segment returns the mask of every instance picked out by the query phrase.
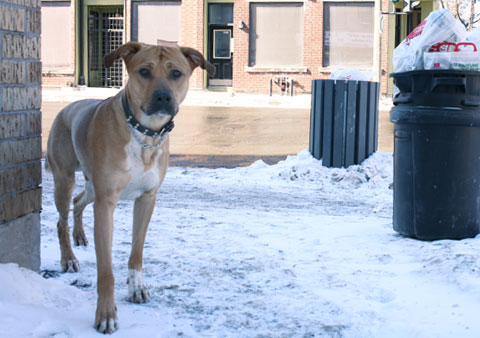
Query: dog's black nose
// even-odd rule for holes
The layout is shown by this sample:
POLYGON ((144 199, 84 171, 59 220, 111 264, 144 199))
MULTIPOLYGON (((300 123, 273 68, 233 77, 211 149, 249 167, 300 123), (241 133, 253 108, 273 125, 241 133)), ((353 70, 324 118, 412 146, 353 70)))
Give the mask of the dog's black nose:
POLYGON ((171 90, 159 89, 154 92, 152 96, 152 100, 150 104, 148 109, 147 114, 150 115, 157 113, 163 113, 168 114, 174 116, 177 111, 177 107, 173 96, 171 90))
POLYGON ((158 104, 164 104, 169 105, 172 100, 172 95, 171 91, 165 90, 157 90, 154 94, 154 100, 157 101, 158 104))

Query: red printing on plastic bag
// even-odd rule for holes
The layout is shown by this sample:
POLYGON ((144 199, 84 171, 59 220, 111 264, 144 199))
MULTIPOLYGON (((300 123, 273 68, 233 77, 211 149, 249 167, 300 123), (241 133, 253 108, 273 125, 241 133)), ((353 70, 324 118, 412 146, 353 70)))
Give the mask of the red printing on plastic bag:
POLYGON ((451 51, 449 47, 453 47, 453 52, 458 52, 463 51, 459 48, 462 46, 469 46, 473 47, 473 51, 477 53, 477 48, 475 44, 471 42, 462 42, 458 43, 448 42, 440 42, 442 43, 437 43, 433 45, 429 48, 428 52, 438 52, 447 51, 445 52, 451 51), (446 46, 448 47, 444 50, 442 50, 442 47, 446 46))
POLYGON ((405 40, 406 40, 407 45, 410 45, 410 41, 414 38, 422 34, 425 24, 426 26, 427 20, 424 20, 409 34, 405 40))
POLYGON ((476 52, 477 52, 477 49, 475 44, 471 42, 459 42, 461 43, 457 43, 455 48, 455 52, 461 51, 460 50, 459 46, 471 46, 473 47, 473 51, 476 52))
POLYGON ((456 43, 448 42, 440 42, 442 43, 437 43, 431 46, 428 52, 438 52, 442 51, 442 47, 447 46, 446 50, 443 51, 449 51, 452 46, 455 52, 457 45, 456 43))

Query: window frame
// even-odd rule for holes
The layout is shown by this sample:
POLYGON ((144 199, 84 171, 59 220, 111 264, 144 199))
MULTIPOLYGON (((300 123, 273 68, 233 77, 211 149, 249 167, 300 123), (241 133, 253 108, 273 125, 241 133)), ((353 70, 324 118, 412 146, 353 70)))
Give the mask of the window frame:
POLYGON ((318 72, 325 72, 329 73, 337 69, 345 69, 354 67, 362 71, 375 71, 378 67, 377 45, 378 43, 377 37, 378 33, 377 29, 378 23, 375 14, 377 12, 378 4, 378 0, 323 0, 322 37, 322 50, 326 49, 325 48, 325 19, 327 3, 363 3, 372 4, 373 10, 373 36, 374 34, 372 53, 372 65, 369 67, 362 67, 348 66, 339 67, 342 65, 334 65, 324 66, 324 56, 322 51, 322 57, 321 64, 318 68, 318 72))
POLYGON ((300 32, 302 36, 301 53, 300 57, 301 61, 298 65, 256 65, 250 66, 251 58, 250 60, 251 47, 252 43, 251 42, 250 32, 249 31, 248 52, 248 64, 249 65, 245 66, 245 71, 251 73, 266 73, 264 72, 273 73, 277 72, 292 73, 304 73, 308 72, 307 67, 303 66, 304 58, 304 50, 305 42, 304 38, 305 30, 305 25, 303 24, 305 16, 305 1, 301 0, 249 0, 249 26, 252 30, 253 23, 252 19, 253 17, 252 12, 253 4, 267 4, 265 5, 274 4, 294 4, 296 5, 301 4, 301 5, 302 13, 301 22, 302 20, 302 28, 301 32, 300 32))
MULTIPOLYGON (((175 4, 175 6, 179 6, 180 16, 179 28, 180 30, 178 36, 178 41, 173 41, 171 42, 181 43, 182 15, 181 16, 182 8, 182 0, 132 0, 131 2, 130 21, 131 25, 130 32, 132 41, 138 41, 139 37, 139 19, 140 21, 139 14, 139 7, 143 5, 154 5, 161 6, 167 4, 175 4)), ((158 44, 158 38, 157 41, 158 44)))
POLYGON ((232 36, 232 32, 228 29, 213 29, 213 58, 216 59, 223 59, 227 60, 228 59, 232 59, 232 46, 231 42, 232 36), (228 56, 224 57, 218 56, 216 54, 216 48, 215 43, 216 45, 215 33, 218 32, 224 32, 227 31, 228 33, 230 42, 229 43, 229 47, 228 56))

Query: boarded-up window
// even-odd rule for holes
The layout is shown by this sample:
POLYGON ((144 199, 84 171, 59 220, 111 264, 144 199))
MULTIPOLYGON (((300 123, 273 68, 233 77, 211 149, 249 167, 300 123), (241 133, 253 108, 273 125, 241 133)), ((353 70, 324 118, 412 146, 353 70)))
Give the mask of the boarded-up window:
POLYGON ((137 41, 150 44, 157 45, 158 40, 174 41, 177 42, 181 39, 181 1, 157 2, 153 1, 151 2, 133 2, 133 15, 132 38, 137 41))
POLYGON ((278 66, 302 66, 303 42, 303 3, 251 3, 250 8, 249 66, 273 67, 278 66))
POLYGON ((42 2, 41 19, 41 55, 43 71, 46 72, 72 73, 74 69, 73 58, 74 47, 73 44, 73 35, 72 16, 70 2, 42 2))
POLYGON ((369 68, 373 67, 374 38, 374 3, 360 3, 356 2, 344 3, 340 3, 324 2, 324 39, 323 66, 343 66, 363 68, 369 68))

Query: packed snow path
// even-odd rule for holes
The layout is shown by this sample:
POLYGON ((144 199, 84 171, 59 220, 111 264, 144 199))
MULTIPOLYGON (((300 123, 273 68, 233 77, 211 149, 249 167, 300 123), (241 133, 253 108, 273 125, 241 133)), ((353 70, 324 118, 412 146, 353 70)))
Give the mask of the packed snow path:
MULTIPOLYGON (((133 202, 120 202, 115 213, 113 256, 116 298, 120 327, 115 337, 451 337, 480 337, 480 322, 477 314, 480 307, 480 238, 457 241, 422 242, 397 235, 392 229, 392 154, 376 154, 361 165, 343 169, 324 168, 305 151, 274 166, 258 162, 247 168, 215 169, 170 168, 165 181, 159 192, 144 251, 144 276, 152 297, 149 303, 140 305, 127 302, 127 263, 130 250, 133 202)), ((60 254, 56 232, 57 215, 53 200, 53 177, 44 173, 42 225, 42 268, 45 279, 12 265, 0 265, 0 326, 4 337, 98 337, 92 326, 96 303, 96 272, 93 242, 93 214, 91 206, 85 210, 84 221, 90 246, 74 249, 81 266, 80 273, 60 273, 60 254)), ((82 175, 77 175, 77 194, 83 184, 82 175)))

